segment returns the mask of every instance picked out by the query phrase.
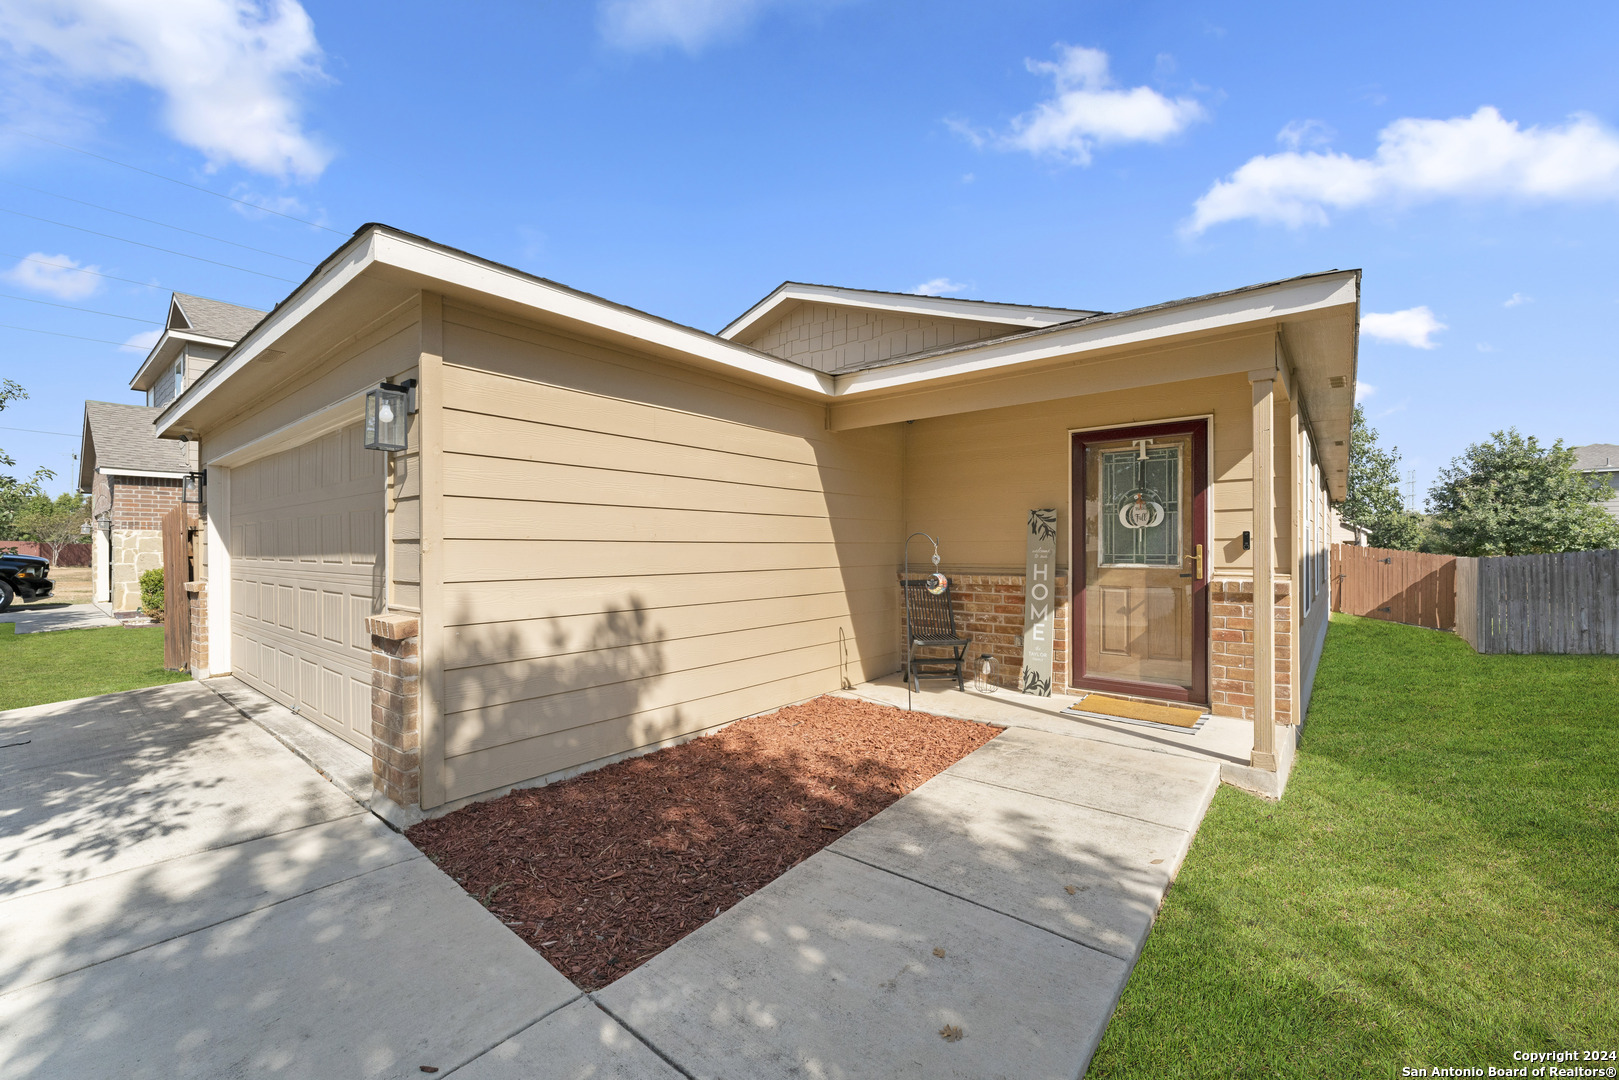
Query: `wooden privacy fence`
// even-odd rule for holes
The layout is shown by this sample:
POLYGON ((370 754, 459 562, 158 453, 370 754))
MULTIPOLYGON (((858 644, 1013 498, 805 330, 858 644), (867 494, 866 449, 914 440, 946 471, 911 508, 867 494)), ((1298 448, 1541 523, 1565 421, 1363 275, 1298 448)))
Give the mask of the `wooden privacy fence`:
POLYGON ((189 601, 185 586, 191 578, 189 522, 186 505, 173 506, 162 518, 162 538, 164 581, 164 612, 165 668, 169 670, 183 670, 189 666, 191 641, 189 601))
POLYGON ((1334 544, 1332 548, 1332 610, 1439 630, 1453 630, 1456 625, 1456 557, 1415 552, 1334 544))
POLYGON ((1458 559, 1456 572, 1457 632, 1479 653, 1619 654, 1619 549, 1554 554, 1458 559))

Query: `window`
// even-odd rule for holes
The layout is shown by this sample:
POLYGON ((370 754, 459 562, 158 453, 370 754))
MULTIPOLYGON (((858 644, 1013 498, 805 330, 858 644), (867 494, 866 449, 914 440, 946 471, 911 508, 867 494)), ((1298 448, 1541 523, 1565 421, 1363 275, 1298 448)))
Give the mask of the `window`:
POLYGON ((173 375, 174 377, 174 389, 173 396, 178 398, 184 389, 184 367, 185 361, 183 355, 175 364, 173 375))
POLYGON ((1100 563, 1105 566, 1177 566, 1182 561, 1180 551, 1181 446, 1156 447, 1103 452, 1101 463, 1100 563))
POLYGON ((1310 487, 1314 469, 1313 448, 1309 438, 1305 434, 1302 450, 1303 467, 1301 471, 1301 499, 1304 510, 1302 517, 1303 535, 1301 539, 1304 552, 1302 589, 1303 593, 1303 608, 1306 615, 1311 609, 1315 596, 1314 586, 1317 557, 1315 506, 1310 487))

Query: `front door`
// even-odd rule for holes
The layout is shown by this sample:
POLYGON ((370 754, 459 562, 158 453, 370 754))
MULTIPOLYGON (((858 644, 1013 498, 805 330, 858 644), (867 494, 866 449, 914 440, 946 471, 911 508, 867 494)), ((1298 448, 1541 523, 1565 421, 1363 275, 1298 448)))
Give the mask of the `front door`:
POLYGON ((1207 421, 1190 421, 1074 434, 1073 445, 1073 517, 1084 525, 1073 530, 1073 541, 1074 685, 1081 688, 1200 703, 1208 702, 1207 653, 1207 421))

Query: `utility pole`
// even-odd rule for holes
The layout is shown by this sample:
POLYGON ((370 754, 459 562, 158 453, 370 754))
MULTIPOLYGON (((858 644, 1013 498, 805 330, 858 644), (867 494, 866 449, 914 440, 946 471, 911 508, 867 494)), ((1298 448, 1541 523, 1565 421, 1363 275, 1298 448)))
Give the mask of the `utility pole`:
POLYGON ((1410 513, 1415 513, 1416 488, 1416 469, 1411 469, 1408 474, 1407 486, 1406 510, 1410 513))

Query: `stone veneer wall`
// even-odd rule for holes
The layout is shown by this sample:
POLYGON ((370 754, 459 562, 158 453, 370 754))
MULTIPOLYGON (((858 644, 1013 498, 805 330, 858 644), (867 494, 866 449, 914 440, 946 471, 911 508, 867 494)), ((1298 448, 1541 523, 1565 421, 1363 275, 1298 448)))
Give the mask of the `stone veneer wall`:
MULTIPOLYGON (((1254 703, 1254 586, 1251 580, 1216 580, 1209 582, 1212 647, 1210 683, 1213 714, 1252 720, 1254 703)), ((1276 723, 1294 723, 1292 704, 1292 638, 1290 582, 1279 579, 1275 584, 1274 617, 1276 640, 1276 679, 1274 705, 1276 723)))
POLYGON ((112 555, 111 578, 113 610, 132 613, 140 608, 139 575, 148 570, 162 567, 162 516, 181 501, 182 481, 178 478, 134 477, 116 477, 112 483, 111 516, 111 540, 112 555))
MULTIPOLYGON (((964 573, 946 568, 942 570, 949 578, 958 631, 972 638, 963 671, 966 682, 974 681, 979 657, 987 652, 992 658, 992 682, 1000 688, 1020 689, 1023 651, 1016 638, 1023 633, 1025 608, 1023 572, 964 573)), ((1057 572, 1056 594, 1058 601, 1054 614, 1053 691, 1061 694, 1067 686, 1068 619, 1069 601, 1066 569, 1057 572)), ((900 594, 899 631, 902 658, 905 644, 904 593, 900 594)), ((936 655, 943 650, 921 650, 920 655, 936 655)), ((919 572, 913 566, 913 577, 919 572)))
POLYGON ((374 790, 400 808, 415 808, 420 802, 419 719, 419 620, 415 615, 393 614, 367 617, 366 628, 371 637, 372 681, 372 749, 374 790))

